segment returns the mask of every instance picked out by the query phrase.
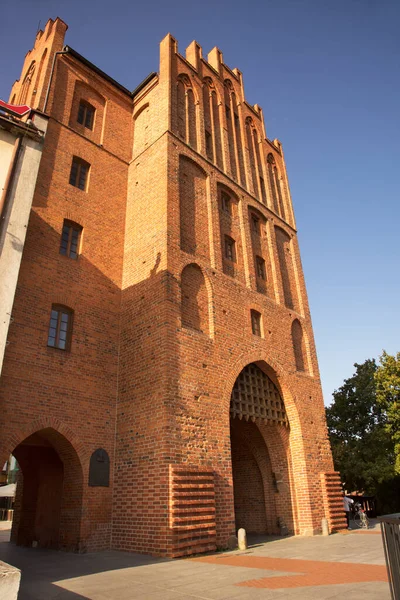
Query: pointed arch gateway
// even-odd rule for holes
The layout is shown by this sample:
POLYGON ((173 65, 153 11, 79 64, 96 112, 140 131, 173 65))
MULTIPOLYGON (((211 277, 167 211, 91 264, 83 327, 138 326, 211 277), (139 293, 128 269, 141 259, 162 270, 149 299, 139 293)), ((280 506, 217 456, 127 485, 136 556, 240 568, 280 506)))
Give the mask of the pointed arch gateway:
POLYGON ((72 551, 81 551, 81 530, 83 483, 83 472, 80 459, 72 443, 63 434, 52 427, 48 426, 37 430, 21 441, 12 452, 18 462, 20 470, 17 485, 11 540, 19 545, 28 546, 36 545, 40 547, 72 551))
POLYGON ((230 424, 233 488, 234 496, 235 526, 236 530, 243 526, 249 534, 281 534, 294 532, 294 519, 290 486, 285 482, 289 482, 291 477, 289 461, 289 422, 282 395, 277 383, 272 380, 271 371, 266 364, 261 361, 248 364, 242 369, 233 386, 230 403, 230 424))

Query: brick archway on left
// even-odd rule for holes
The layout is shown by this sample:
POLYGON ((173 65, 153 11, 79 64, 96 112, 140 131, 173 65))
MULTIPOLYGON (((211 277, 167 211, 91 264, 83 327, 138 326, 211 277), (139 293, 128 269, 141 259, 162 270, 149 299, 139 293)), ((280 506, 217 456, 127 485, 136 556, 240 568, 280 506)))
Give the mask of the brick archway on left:
POLYGON ((13 431, 7 440, 5 449, 7 456, 12 453, 18 461, 20 468, 14 510, 14 516, 11 539, 19 545, 29 546, 33 545, 71 551, 84 551, 86 545, 82 535, 82 522, 84 486, 84 478, 89 460, 86 450, 74 432, 66 425, 54 418, 39 418, 31 423, 27 428, 13 431))
POLYGON ((0 446, 0 462, 4 463, 15 448, 31 435, 43 429, 51 428, 63 436, 71 445, 77 454, 81 463, 83 471, 87 472, 90 459, 90 454, 85 445, 71 428, 61 421, 53 417, 44 417, 44 416, 34 420, 29 424, 23 428, 14 428, 8 435, 4 436, 3 441, 0 446))

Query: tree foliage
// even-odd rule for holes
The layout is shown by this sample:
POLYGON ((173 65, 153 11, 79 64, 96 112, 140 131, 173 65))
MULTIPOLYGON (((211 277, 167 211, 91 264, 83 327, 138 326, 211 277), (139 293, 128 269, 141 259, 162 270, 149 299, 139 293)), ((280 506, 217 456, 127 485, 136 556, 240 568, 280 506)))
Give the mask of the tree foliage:
POLYGON ((395 469, 397 474, 400 474, 400 351, 394 356, 389 355, 384 351, 380 359, 380 364, 375 372, 374 377, 376 388, 376 395, 378 404, 386 415, 386 431, 390 436, 394 446, 395 462, 395 469))
POLYGON ((345 380, 343 385, 333 393, 333 404, 326 409, 327 421, 335 467, 341 473, 342 481, 348 491, 356 491, 374 495, 380 483, 394 477, 394 443, 388 432, 388 412, 384 402, 377 402, 377 383, 375 375, 379 369, 374 359, 369 359, 361 364, 355 364, 356 371, 353 376, 345 380))

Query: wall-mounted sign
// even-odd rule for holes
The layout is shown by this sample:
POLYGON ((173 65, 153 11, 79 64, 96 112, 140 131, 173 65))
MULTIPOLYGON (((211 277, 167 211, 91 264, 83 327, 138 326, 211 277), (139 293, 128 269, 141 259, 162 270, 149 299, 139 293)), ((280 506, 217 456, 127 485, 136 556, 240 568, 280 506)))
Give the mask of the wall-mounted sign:
POLYGON ((22 117, 31 111, 30 107, 26 105, 14 105, 7 103, 0 99, 0 110, 3 110, 13 115, 13 116, 22 117))
POLYGON ((104 449, 100 448, 91 454, 89 469, 89 486, 94 486, 109 487, 109 479, 110 463, 108 453, 104 449))

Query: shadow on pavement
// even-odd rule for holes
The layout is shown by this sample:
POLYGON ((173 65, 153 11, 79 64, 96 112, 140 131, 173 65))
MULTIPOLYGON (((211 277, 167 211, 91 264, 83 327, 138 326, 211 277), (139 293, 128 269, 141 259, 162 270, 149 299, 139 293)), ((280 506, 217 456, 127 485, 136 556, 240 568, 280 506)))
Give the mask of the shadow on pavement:
POLYGON ((96 553, 80 554, 67 553, 51 550, 19 547, 7 541, 0 541, 0 560, 21 569, 21 585, 18 600, 90 600, 85 596, 66 590, 55 584, 55 582, 109 571, 124 569, 170 561, 166 559, 160 559, 144 555, 113 551, 105 551, 96 553))
POLYGON ((253 548, 261 546, 269 542, 280 540, 287 539, 294 536, 279 536, 275 535, 255 534, 248 534, 247 539, 248 547, 253 548))

